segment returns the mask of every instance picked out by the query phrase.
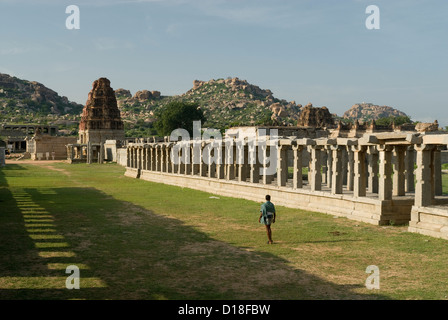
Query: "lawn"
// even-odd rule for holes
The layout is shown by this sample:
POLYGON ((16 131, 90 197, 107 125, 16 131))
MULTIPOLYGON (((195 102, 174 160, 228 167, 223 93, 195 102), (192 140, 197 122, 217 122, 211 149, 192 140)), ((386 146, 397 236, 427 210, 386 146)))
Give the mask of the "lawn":
POLYGON ((278 206, 278 220, 273 226, 274 245, 268 245, 263 226, 258 221, 260 203, 213 195, 208 193, 124 177, 124 168, 114 164, 96 165, 54 163, 34 165, 16 163, 0 169, 0 299, 446 299, 448 295, 448 241, 406 232, 407 226, 376 226, 320 213, 309 212, 278 206), (380 273, 380 290, 368 290, 365 285, 368 265, 378 266, 380 273), (66 268, 69 264, 80 268, 80 290, 66 288, 66 268))

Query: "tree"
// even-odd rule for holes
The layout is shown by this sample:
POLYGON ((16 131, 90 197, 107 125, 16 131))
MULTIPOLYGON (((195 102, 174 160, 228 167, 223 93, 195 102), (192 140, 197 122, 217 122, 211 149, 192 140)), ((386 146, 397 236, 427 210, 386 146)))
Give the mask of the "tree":
POLYGON ((205 118, 203 112, 200 108, 198 103, 193 103, 174 101, 168 104, 159 111, 156 115, 158 119, 154 125, 160 135, 164 135, 165 136, 170 135, 172 131, 179 128, 187 130, 191 136, 193 133, 193 121, 201 121, 201 123, 205 122, 205 118))
POLYGON ((409 117, 405 116, 399 116, 395 117, 391 116, 392 117, 387 117, 381 118, 375 121, 376 126, 377 125, 381 125, 388 126, 392 124, 392 122, 394 122, 396 126, 397 126, 408 123, 412 123, 411 119, 409 117))

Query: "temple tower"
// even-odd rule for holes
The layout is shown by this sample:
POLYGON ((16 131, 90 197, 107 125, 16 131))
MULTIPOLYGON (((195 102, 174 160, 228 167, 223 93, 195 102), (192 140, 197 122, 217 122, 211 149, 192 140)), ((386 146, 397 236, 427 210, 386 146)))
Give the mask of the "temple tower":
POLYGON ((117 104, 114 90, 110 86, 110 81, 106 78, 101 78, 93 82, 92 89, 88 95, 88 99, 82 113, 81 121, 79 127, 79 138, 78 143, 85 144, 90 143, 88 142, 101 144, 108 140, 124 140, 125 136, 124 131, 124 127, 117 104))

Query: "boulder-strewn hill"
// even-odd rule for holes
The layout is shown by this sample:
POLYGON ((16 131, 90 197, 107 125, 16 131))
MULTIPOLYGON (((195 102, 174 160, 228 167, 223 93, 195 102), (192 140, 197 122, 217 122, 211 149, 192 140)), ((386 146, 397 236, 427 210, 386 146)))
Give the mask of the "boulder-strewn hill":
POLYGON ((343 118, 346 119, 368 121, 373 120, 377 120, 381 118, 396 117, 408 117, 404 112, 400 111, 389 106, 382 106, 374 105, 370 103, 362 103, 360 104, 356 104, 352 106, 349 110, 344 113, 343 118))
POLYGON ((38 123, 41 120, 72 120, 79 117, 83 107, 82 105, 69 101, 67 97, 58 95, 58 93, 37 82, 24 80, 4 74, 0 73, 0 121, 11 122, 27 122, 31 120, 38 123))
POLYGON ((270 90, 262 89, 243 80, 236 78, 229 78, 206 81, 194 80, 192 88, 183 94, 174 96, 163 96, 157 91, 138 91, 133 97, 128 90, 120 89, 115 90, 119 108, 121 109, 123 118, 131 121, 141 119, 150 122, 155 120, 155 111, 172 101, 198 102, 208 120, 204 126, 220 128, 233 125, 254 125, 269 120, 274 124, 281 124, 285 125, 295 123, 299 117, 301 105, 297 105, 294 101, 289 102, 275 98, 270 90))

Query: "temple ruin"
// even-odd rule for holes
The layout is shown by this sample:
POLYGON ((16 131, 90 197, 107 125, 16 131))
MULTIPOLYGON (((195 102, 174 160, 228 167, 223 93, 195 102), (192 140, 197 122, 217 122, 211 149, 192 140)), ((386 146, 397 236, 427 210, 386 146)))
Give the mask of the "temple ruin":
POLYGON ((115 141, 119 144, 125 140, 124 127, 117 104, 114 90, 110 86, 110 81, 106 78, 100 78, 93 82, 92 89, 89 93, 87 101, 82 113, 81 121, 79 125, 79 136, 77 144, 67 144, 67 158, 70 163, 77 162, 85 162, 89 163, 96 162, 102 163, 105 157, 104 145, 108 140, 115 141))
POLYGON ((235 136, 220 140, 205 140, 175 141, 129 143, 126 149, 126 176, 162 183, 191 188, 222 195, 259 201, 269 192, 277 204, 289 207, 321 212, 378 225, 409 223, 409 231, 448 239, 448 196, 442 196, 441 150, 446 149, 448 142, 448 135, 435 132, 418 132, 414 130, 391 132, 365 132, 359 136, 347 137, 330 135, 326 137, 279 136, 272 145, 268 142, 272 140, 269 132, 265 137, 257 136, 239 138, 235 136), (273 173, 267 170, 274 162, 276 167, 273 173))

